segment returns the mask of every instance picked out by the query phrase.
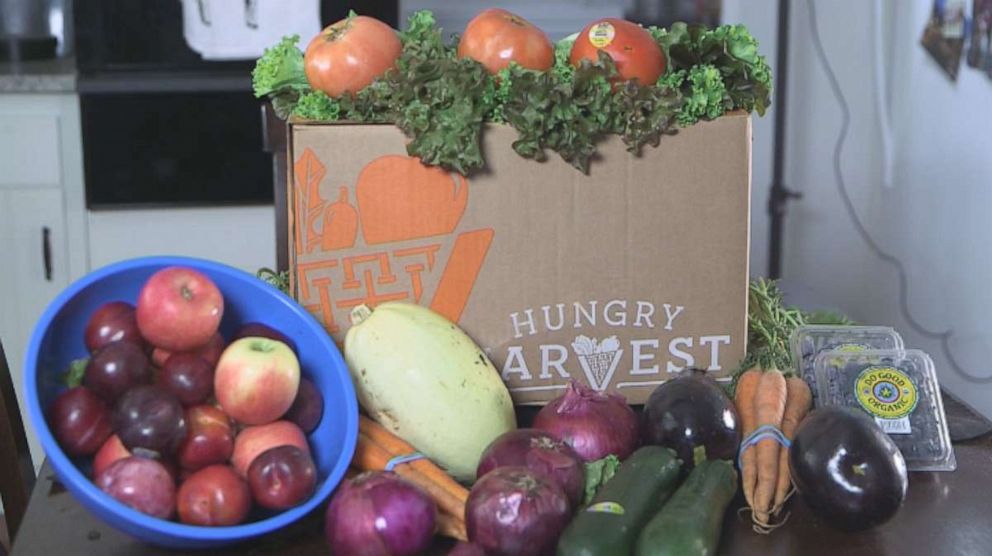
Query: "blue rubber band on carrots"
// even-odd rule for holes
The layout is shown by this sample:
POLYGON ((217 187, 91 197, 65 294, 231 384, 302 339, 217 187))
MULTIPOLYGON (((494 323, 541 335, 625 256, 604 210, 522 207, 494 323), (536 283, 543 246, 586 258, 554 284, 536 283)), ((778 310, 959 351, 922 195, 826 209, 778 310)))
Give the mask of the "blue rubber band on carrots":
POLYGON ((385 464, 385 471, 392 471, 398 465, 408 463, 422 459, 426 459, 426 456, 418 452, 404 455, 399 455, 392 458, 385 464))
POLYGON ((754 431, 743 440, 739 449, 737 460, 738 468, 742 469, 742 457, 744 452, 749 448, 755 445, 762 440, 768 438, 773 439, 787 449, 792 445, 790 441, 779 428, 772 425, 763 425, 754 431))

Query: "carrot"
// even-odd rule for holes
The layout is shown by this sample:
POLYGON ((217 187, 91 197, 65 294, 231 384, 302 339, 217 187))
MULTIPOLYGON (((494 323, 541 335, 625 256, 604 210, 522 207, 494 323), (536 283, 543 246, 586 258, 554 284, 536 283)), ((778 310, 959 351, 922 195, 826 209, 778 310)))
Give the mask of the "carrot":
MULTIPOLYGON (((791 377, 786 379, 787 395, 781 429, 784 436, 791 441, 799 425, 811 408, 812 402, 812 396, 809 386, 801 377, 791 377)), ((776 515, 781 511, 791 485, 788 451, 783 445, 780 452, 778 475, 778 481, 775 493, 773 509, 776 515)))
MULTIPOLYGON (((373 420, 360 414, 360 431, 395 456, 411 454, 417 452, 415 448, 404 440, 373 420)), ((456 481, 439 467, 428 459, 421 459, 408 463, 415 469, 426 476, 463 503, 467 501, 468 495, 468 490, 456 481)))
MULTIPOLYGON (((735 403, 742 422, 743 435, 744 439, 756 429, 756 418, 754 408, 754 400, 762 371, 756 367, 743 373, 738 379, 735 392, 735 403)), ((757 471, 755 465, 755 451, 747 448, 741 457, 742 489, 748 506, 753 508, 753 496, 757 478, 757 471)))
MULTIPOLYGON (((755 446, 756 450, 757 481, 754 495, 753 518, 758 524, 767 524, 769 513, 778 481, 778 469, 780 446, 775 439, 767 438, 759 441, 755 446)), ((786 402, 787 390, 785 378, 780 371, 774 369, 763 372, 758 385, 754 407, 757 427, 769 425, 781 428, 786 402)))
POLYGON ((443 512, 439 512, 436 518, 436 526, 438 533, 444 536, 461 541, 467 541, 467 532, 463 521, 443 512))
MULTIPOLYGON (((394 472, 425 490, 443 512, 447 512, 460 519, 464 519, 465 504, 429 478, 407 464, 400 464, 393 468, 394 472)), ((389 461, 395 456, 364 434, 360 432, 352 464, 362 470, 384 470, 389 461)))

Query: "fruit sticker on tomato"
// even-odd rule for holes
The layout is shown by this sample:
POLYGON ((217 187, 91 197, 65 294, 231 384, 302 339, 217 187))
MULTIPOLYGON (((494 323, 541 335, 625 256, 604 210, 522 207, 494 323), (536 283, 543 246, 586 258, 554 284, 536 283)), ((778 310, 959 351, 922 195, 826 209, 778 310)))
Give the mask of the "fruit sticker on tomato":
POLYGON ((471 58, 481 63, 490 74, 495 74, 513 62, 527 69, 542 71, 549 69, 553 63, 553 45, 543 31, 525 19, 504 9, 485 9, 469 22, 459 43, 457 53, 459 58, 471 58))
POLYGON ((573 45, 570 55, 570 63, 577 68, 584 59, 594 63, 599 60, 599 52, 603 51, 610 56, 616 65, 620 80, 625 81, 635 79, 642 85, 653 85, 664 72, 666 67, 666 60, 660 47, 648 31, 636 24, 622 19, 612 18, 604 18, 591 23, 579 33, 573 45))
POLYGON ((605 21, 601 21, 591 26, 588 35, 588 39, 591 44, 597 48, 601 49, 607 47, 614 39, 616 35, 616 30, 612 23, 605 21))
POLYGON ((378 19, 365 16, 352 15, 327 27, 309 43, 304 55, 304 70, 308 81, 313 89, 320 90, 332 97, 357 93, 394 66, 402 50, 402 46, 396 31, 378 19))

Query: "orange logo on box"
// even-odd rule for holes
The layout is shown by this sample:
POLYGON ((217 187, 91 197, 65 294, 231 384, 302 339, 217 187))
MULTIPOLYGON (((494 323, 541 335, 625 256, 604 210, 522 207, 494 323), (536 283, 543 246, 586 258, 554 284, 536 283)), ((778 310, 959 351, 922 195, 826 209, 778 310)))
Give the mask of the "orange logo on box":
MULTIPOLYGON (((294 164, 295 190, 295 246, 297 255, 345 250, 356 247, 359 228, 365 245, 401 244, 392 248, 350 255, 332 256, 297 264, 299 300, 322 320, 329 331, 335 333, 342 330, 334 317, 334 309, 347 310, 359 304, 373 305, 390 300, 409 300, 420 304, 424 288, 424 280, 438 263, 442 242, 428 239, 454 234, 468 203, 468 182, 463 176, 425 165, 415 158, 396 155, 378 157, 363 168, 354 187, 358 209, 350 203, 348 186, 339 186, 337 199, 329 204, 320 194, 319 189, 327 170, 311 149, 306 149, 294 164)), ((493 238, 494 230, 487 228, 458 233, 428 306, 455 322, 459 321, 493 238)))
POLYGON ((356 187, 356 194, 362 218, 362 231, 366 244, 370 245, 443 235, 452 233, 463 215, 468 199, 467 182, 463 176, 447 172, 440 168, 425 166, 418 159, 399 155, 389 155, 373 160, 360 173, 356 187))

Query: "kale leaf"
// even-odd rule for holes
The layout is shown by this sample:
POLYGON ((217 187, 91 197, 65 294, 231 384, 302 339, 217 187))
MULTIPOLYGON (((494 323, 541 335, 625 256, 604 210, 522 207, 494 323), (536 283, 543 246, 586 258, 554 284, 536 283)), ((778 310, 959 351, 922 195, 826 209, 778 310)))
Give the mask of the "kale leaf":
POLYGON ((252 73, 253 90, 256 97, 270 96, 276 114, 282 118, 286 118, 292 110, 301 94, 309 91, 310 87, 304 71, 304 55, 297 47, 299 35, 286 36, 277 44, 265 50, 262 57, 257 61, 252 73))

